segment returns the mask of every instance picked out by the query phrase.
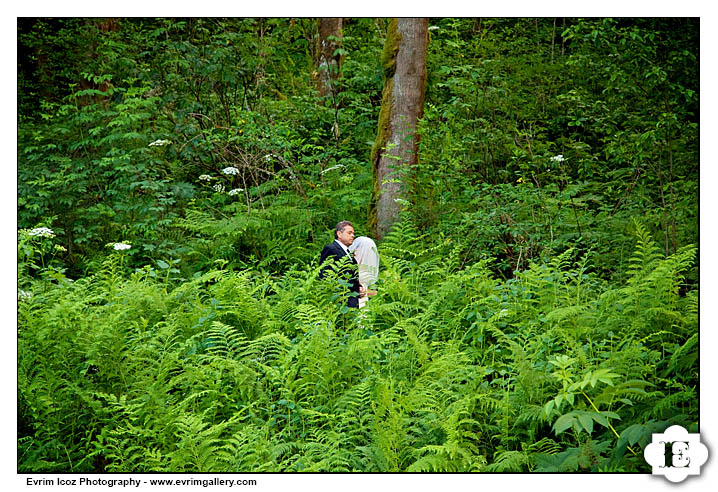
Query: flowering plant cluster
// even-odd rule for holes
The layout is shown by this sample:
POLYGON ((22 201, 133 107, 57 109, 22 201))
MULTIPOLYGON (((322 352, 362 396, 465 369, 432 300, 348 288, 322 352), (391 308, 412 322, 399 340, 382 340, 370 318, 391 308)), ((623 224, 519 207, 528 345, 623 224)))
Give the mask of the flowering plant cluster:
MULTIPOLYGON (((221 170, 222 173, 226 175, 239 175, 239 170, 235 167, 230 166, 221 170)), ((210 183, 214 180, 219 178, 207 174, 203 174, 198 177, 199 181, 210 183)), ((211 186, 218 193, 224 193, 226 188, 224 184, 220 183, 217 183, 211 186)), ((234 188, 227 192, 230 196, 236 195, 244 191, 244 189, 240 188, 234 188)))
POLYGON ((565 159, 563 155, 561 154, 555 156, 550 158, 550 160, 557 162, 563 162, 565 159))
POLYGON ((31 236, 41 237, 45 237, 50 238, 55 237, 55 233, 50 229, 46 227, 41 227, 30 230, 28 233, 31 236))
POLYGON ((239 170, 235 167, 230 166, 223 169, 222 168, 222 173, 228 175, 237 175, 239 174, 239 170))
MULTIPOLYGON (((226 176, 237 176, 240 174, 240 170, 234 166, 228 166, 219 171, 226 176)), ((202 174, 198 176, 198 180, 210 184, 215 180, 221 179, 221 177, 214 176, 207 174, 202 174)), ((226 187, 224 183, 218 182, 211 186, 216 193, 225 193, 226 187)), ((234 196, 240 194, 245 190, 241 188, 234 188, 227 191, 227 195, 234 196)), ((269 154, 264 157, 271 160, 271 155, 269 154)))
POLYGON ((115 249, 114 250, 120 251, 123 250, 127 250, 131 248, 131 245, 126 243, 115 243, 111 246, 115 249))

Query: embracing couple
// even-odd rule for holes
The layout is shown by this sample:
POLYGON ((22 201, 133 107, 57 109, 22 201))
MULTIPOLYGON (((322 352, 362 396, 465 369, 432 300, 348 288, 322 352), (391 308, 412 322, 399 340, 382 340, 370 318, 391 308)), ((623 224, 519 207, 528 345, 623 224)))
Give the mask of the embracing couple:
MULTIPOLYGON (((320 258, 320 264, 324 264, 330 258, 334 260, 339 267, 338 272, 342 277, 346 277, 349 286, 350 294, 347 305, 356 308, 360 308, 366 305, 369 297, 377 293, 369 288, 377 281, 379 268, 379 257, 376 245, 372 239, 364 236, 354 237, 355 232, 352 223, 348 221, 340 221, 335 228, 335 241, 323 248, 320 258)), ((320 272, 320 278, 324 278, 329 267, 325 266, 320 272)))

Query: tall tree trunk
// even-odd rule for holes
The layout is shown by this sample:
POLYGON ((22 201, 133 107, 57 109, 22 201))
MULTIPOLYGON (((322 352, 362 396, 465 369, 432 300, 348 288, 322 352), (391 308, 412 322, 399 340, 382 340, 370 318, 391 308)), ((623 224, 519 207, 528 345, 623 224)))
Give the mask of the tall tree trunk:
POLYGON ((428 18, 402 18, 390 20, 382 58, 382 65, 384 73, 384 86, 376 139, 371 155, 374 174, 374 190, 370 214, 370 222, 376 239, 382 239, 398 219, 401 206, 399 199, 406 199, 409 173, 416 164, 419 138, 416 132, 418 120, 423 116, 426 78, 426 55, 428 43, 428 18))
POLYGON ((317 67, 320 94, 323 98, 329 96, 332 100, 336 94, 335 84, 339 74, 339 69, 341 65, 341 55, 335 53, 341 45, 343 22, 343 18, 320 18, 318 22, 319 26, 319 41, 317 67))
MULTIPOLYGON (((118 32, 120 28, 120 19, 116 18, 98 19, 88 19, 88 24, 95 26, 100 33, 99 36, 105 36, 112 32, 118 32)), ((96 89, 106 93, 112 86, 111 80, 103 80, 99 82, 84 78, 79 81, 79 89, 96 89)), ((109 100, 108 96, 95 95, 82 97, 77 100, 79 105, 96 104, 107 104, 109 100)), ((97 50, 99 41, 95 40, 89 47, 87 55, 94 63, 98 56, 97 50)), ((90 75, 104 75, 100 73, 90 75)))

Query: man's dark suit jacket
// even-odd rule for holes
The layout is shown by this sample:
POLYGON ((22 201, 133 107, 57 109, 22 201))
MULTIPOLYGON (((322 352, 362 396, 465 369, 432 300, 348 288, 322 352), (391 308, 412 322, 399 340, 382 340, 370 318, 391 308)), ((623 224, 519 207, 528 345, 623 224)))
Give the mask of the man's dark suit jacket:
MULTIPOLYGON (((352 255, 347 255, 341 246, 335 241, 330 244, 325 246, 321 252, 320 261, 322 265, 329 257, 334 258, 336 262, 345 261, 348 267, 339 271, 341 278, 345 278, 350 285, 349 291, 358 295, 354 296, 350 296, 347 303, 348 307, 353 307, 358 308, 359 281, 356 267, 357 263, 352 255), (347 256, 351 261, 344 260, 347 256), (353 265, 352 269, 349 265, 353 265)), ((328 267, 324 267, 320 272, 319 278, 324 278, 328 267)))

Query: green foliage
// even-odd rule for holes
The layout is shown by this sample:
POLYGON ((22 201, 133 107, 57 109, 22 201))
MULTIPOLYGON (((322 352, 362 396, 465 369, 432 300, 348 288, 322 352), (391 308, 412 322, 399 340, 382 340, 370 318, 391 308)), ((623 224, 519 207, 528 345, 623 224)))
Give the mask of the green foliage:
POLYGON ((32 296, 19 302, 19 468, 24 471, 209 472, 266 471, 511 471, 644 470, 640 454, 651 434, 675 422, 690 428, 697 423, 697 315, 694 299, 671 287, 690 266, 691 252, 646 261, 651 238, 639 233, 630 279, 621 288, 612 288, 589 271, 590 260, 565 254, 549 264, 536 264, 507 283, 496 280, 485 265, 459 271, 455 259, 443 259, 442 244, 424 237, 406 220, 380 247, 383 264, 379 293, 364 312, 343 314, 310 265, 286 272, 279 280, 255 270, 231 271, 216 268, 174 287, 142 270, 129 276, 119 268, 119 254, 112 254, 97 275, 69 283, 33 282, 32 296), (670 339, 654 330, 663 324, 672 330, 670 339), (653 310, 650 303, 672 306, 653 310))
POLYGON ((410 192, 401 219, 378 246, 381 259, 378 293, 361 312, 346 309, 341 283, 319 279, 318 255, 339 220, 352 220, 358 235, 366 235, 373 182, 370 155, 376 135, 382 85, 381 55, 388 23, 379 19, 345 19, 336 98, 330 103, 319 98, 311 80, 318 38, 313 19, 137 19, 20 19, 18 27, 18 469, 22 472, 503 472, 648 471, 641 452, 653 434, 677 423, 694 432, 698 424, 697 125, 697 22, 693 19, 431 19, 425 111, 418 164, 405 178, 410 192))
POLYGON ((541 257, 545 259, 572 246, 594 249, 605 260, 596 266, 605 276, 625 271, 624 263, 631 251, 631 217, 641 217, 666 254, 697 241, 696 181, 698 172, 697 88, 695 84, 698 28, 692 19, 432 19, 426 110, 422 125, 421 153, 416 171, 412 212, 424 230, 443 233, 462 243, 468 261, 477 261, 483 252, 498 259, 502 274, 509 278, 514 270, 525 268, 528 260, 541 257))

